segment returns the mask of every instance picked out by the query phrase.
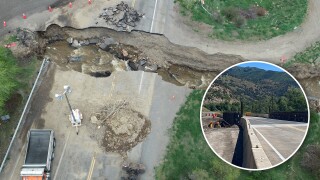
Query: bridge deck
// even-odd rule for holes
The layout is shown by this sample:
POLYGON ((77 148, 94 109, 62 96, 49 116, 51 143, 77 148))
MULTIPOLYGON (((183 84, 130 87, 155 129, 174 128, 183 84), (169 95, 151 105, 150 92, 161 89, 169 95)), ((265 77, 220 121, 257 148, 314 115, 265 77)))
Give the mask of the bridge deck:
POLYGON ((293 121, 278 120, 266 118, 254 117, 246 117, 250 122, 266 154, 273 165, 280 163, 290 157, 296 150, 299 146, 303 139, 308 127, 308 123, 295 122, 293 121))

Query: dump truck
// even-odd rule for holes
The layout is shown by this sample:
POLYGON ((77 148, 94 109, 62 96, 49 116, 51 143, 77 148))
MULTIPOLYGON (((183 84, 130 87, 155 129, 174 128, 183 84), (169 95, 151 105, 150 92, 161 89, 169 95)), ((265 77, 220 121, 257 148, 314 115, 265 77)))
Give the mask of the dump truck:
POLYGON ((51 169, 51 163, 54 158, 54 150, 56 142, 55 141, 54 130, 41 130, 33 129, 28 132, 26 152, 24 164, 21 169, 20 175, 22 180, 50 180, 51 174, 50 175, 51 169))

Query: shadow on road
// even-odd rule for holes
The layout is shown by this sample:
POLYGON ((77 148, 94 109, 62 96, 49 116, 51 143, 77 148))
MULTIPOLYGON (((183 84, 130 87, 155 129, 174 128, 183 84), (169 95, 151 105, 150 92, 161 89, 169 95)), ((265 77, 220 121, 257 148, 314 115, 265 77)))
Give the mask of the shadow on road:
POLYGON ((236 165, 241 167, 242 166, 243 158, 243 128, 239 125, 238 124, 239 129, 239 133, 236 145, 234 152, 234 154, 232 160, 232 164, 236 165))
POLYGON ((53 3, 50 5, 52 9, 53 8, 57 8, 62 7, 69 4, 71 1, 71 3, 75 1, 76 0, 63 1, 65 0, 57 0, 57 1, 53 3))

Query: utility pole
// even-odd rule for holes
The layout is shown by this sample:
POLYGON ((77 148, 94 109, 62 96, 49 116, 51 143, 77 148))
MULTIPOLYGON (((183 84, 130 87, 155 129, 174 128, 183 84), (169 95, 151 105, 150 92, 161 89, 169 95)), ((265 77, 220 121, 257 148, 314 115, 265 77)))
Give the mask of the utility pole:
POLYGON ((71 106, 68 98, 67 93, 64 93, 64 94, 66 98, 67 103, 70 111, 71 111, 71 116, 72 114, 73 119, 75 119, 75 116, 71 106))

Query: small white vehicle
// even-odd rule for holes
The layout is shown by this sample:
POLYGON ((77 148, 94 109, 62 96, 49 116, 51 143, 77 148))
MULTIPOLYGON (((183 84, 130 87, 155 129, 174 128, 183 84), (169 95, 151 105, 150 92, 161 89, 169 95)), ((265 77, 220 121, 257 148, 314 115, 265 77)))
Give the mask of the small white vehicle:
POLYGON ((78 127, 81 126, 81 122, 83 118, 82 114, 79 109, 73 109, 72 112, 73 113, 69 115, 69 119, 73 127, 76 127, 76 131, 78 135, 78 127))

